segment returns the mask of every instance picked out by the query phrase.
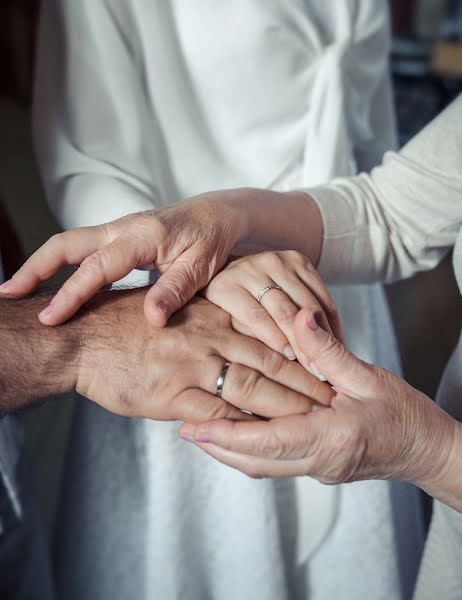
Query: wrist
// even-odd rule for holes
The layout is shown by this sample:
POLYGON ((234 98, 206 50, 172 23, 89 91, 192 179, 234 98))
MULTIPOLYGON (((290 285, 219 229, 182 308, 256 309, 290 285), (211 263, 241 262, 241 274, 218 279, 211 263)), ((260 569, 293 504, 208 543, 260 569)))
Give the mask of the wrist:
POLYGON ((425 413, 425 426, 419 428, 420 432, 418 443, 414 446, 413 451, 418 457, 411 470, 411 476, 406 479, 422 489, 431 496, 457 509, 462 511, 462 424, 454 419, 433 402, 428 399, 428 403, 425 413))
POLYGON ((85 305, 72 321, 79 334, 79 348, 77 366, 75 376, 74 387, 78 393, 92 400, 96 399, 94 391, 103 375, 110 365, 114 375, 118 372, 117 365, 123 366, 126 362, 125 352, 130 342, 129 337, 136 334, 132 327, 125 327, 124 323, 131 320, 135 323, 143 322, 143 303, 147 288, 140 288, 135 290, 112 290, 99 293, 85 305))
POLYGON ((429 495, 460 512, 462 512, 462 424, 448 415, 446 415, 450 424, 446 438, 446 443, 444 448, 437 455, 436 462, 439 466, 430 476, 424 480, 421 484, 417 483, 429 495))
POLYGON ((310 195, 303 191, 279 192, 269 190, 245 189, 235 190, 232 199, 233 207, 239 215, 237 240, 235 249, 237 254, 246 254, 272 250, 284 250, 291 249, 296 250, 305 255, 316 266, 319 261, 321 251, 323 230, 321 214, 317 205, 310 195))

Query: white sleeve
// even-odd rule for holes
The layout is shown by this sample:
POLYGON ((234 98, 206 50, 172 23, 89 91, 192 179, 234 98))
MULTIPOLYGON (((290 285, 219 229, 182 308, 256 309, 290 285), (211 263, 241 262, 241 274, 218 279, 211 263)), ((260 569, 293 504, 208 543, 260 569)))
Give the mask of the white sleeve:
POLYGON ((454 244, 462 225, 462 95, 438 117, 412 140, 398 153, 388 153, 382 165, 374 169, 370 175, 362 174, 355 177, 339 179, 328 185, 306 190, 320 206, 324 227, 324 238, 319 270, 322 276, 332 283, 391 281, 408 277, 419 271, 433 268, 454 244))
POLYGON ((158 198, 145 146, 149 133, 147 122, 146 99, 142 87, 142 77, 135 64, 134 52, 108 2, 89 0, 43 0, 42 8, 34 105, 34 135, 39 164, 51 209, 64 228, 69 228, 106 222, 129 213, 152 208, 158 198))

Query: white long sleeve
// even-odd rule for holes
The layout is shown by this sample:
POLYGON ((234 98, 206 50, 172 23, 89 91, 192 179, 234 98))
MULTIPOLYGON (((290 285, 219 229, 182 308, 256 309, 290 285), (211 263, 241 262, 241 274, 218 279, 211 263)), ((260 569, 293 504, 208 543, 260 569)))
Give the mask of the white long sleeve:
POLYGON ((145 99, 129 40, 120 33, 117 20, 110 13, 110 3, 88 0, 44 0, 42 9, 34 116, 34 131, 38 157, 49 202, 56 217, 65 228, 96 224, 114 219, 131 212, 153 208, 158 195, 153 177, 155 172, 153 154, 156 144, 146 145, 156 134, 154 121, 142 118, 146 110, 145 99))
POLYGON ((319 271, 331 283, 351 282, 391 281, 408 277, 421 270, 428 270, 435 266, 454 245, 462 224, 462 95, 437 118, 398 153, 388 153, 382 165, 373 170, 370 175, 362 174, 355 177, 335 180, 332 184, 307 190, 317 202, 322 214, 324 226, 324 239, 319 271))

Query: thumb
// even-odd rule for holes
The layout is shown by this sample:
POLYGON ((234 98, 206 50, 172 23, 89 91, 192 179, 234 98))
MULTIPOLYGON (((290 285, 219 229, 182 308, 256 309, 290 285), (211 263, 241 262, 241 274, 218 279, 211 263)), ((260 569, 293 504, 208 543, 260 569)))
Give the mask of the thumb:
POLYGON ((321 328, 317 319, 316 311, 312 309, 302 309, 298 314, 295 320, 295 336, 300 349, 314 367, 313 371, 317 371, 325 377, 338 391, 354 397, 369 395, 375 387, 376 381, 376 372, 374 367, 356 357, 337 339, 330 333, 321 328))
POLYGON ((176 259, 166 271, 151 288, 145 297, 144 310, 147 319, 155 325, 162 327, 166 324, 170 316, 185 305, 199 290, 206 286, 211 275, 208 268, 208 263, 202 259, 196 250, 189 249, 176 259))

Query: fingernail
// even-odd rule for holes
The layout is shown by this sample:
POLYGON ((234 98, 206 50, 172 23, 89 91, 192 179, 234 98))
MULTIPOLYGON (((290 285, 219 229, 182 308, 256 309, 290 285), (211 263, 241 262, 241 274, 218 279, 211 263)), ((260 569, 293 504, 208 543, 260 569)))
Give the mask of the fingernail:
POLYGON ((56 307, 54 304, 51 304, 49 305, 39 313, 39 317, 44 318, 44 317, 48 317, 50 315, 55 311, 56 307))
POLYGON ((296 356, 293 350, 290 345, 288 345, 284 347, 283 352, 287 359, 291 361, 295 360, 296 358, 296 356))
POLYGON ((194 440, 195 442, 204 443, 210 443, 211 441, 210 437, 208 434, 199 432, 194 435, 194 440))
POLYGON ((316 320, 315 314, 313 313, 308 320, 308 324, 310 328, 314 331, 318 329, 318 324, 316 320))
POLYGON ((315 376, 321 381, 327 381, 327 378, 323 375, 320 372, 316 366, 313 362, 311 362, 308 368, 311 373, 315 376))
POLYGON ((12 282, 11 278, 10 280, 8 280, 1 285, 0 286, 0 292, 5 292, 10 286, 12 282))
POLYGON ((189 442, 193 442, 194 440, 194 439, 193 435, 186 432, 180 432, 180 437, 184 440, 189 442))
POLYGON ((167 305, 163 300, 159 301, 158 305, 157 305, 159 310, 164 314, 164 316, 168 317, 168 307, 167 305))

